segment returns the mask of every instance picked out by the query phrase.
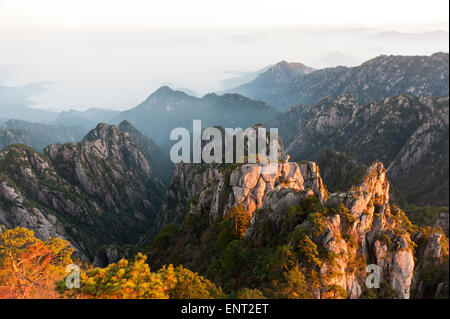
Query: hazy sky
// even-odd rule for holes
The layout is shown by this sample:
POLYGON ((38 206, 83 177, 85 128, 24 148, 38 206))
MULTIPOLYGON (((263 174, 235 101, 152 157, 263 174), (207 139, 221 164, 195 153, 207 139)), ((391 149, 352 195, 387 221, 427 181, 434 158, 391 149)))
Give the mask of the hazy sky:
POLYGON ((359 0, 321 1, 277 0, 278 1, 258 0, 251 1, 235 0, 220 1, 210 0, 164 0, 157 1, 139 0, 2 0, 1 24, 6 27, 11 26, 22 28, 33 27, 107 27, 130 27, 134 26, 167 27, 179 28, 190 27, 248 27, 317 25, 332 24, 337 25, 360 24, 378 26, 383 24, 426 23, 447 22, 449 3, 444 0, 393 0, 363 1, 359 0))
POLYGON ((152 1, 136 0, 0 0, 0 84, 13 86, 34 82, 46 81, 47 92, 33 98, 37 107, 56 109, 99 107, 122 109, 136 105, 163 83, 171 83, 176 87, 185 87, 203 93, 220 89, 222 80, 245 71, 253 71, 282 60, 301 62, 316 68, 339 64, 356 65, 379 54, 430 54, 437 51, 448 51, 448 0, 407 1, 381 0, 376 2, 359 0, 335 1, 262 0, 254 1, 232 0, 224 1, 202 0, 179 1, 171 0, 152 1))

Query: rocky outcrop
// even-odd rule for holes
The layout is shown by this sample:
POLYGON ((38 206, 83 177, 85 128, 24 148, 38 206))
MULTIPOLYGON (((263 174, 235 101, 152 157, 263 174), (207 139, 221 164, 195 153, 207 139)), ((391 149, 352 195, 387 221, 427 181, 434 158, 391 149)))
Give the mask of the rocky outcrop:
MULTIPOLYGON (((349 298, 359 298, 364 288, 366 275, 365 270, 359 274, 353 269, 356 263, 360 262, 360 266, 367 264, 376 264, 379 268, 382 282, 387 282, 397 294, 393 297, 404 298, 409 298, 414 265, 411 241, 408 234, 398 232, 397 227, 403 227, 396 222, 396 216, 402 213, 397 209, 393 211, 389 205, 389 184, 386 178, 384 166, 380 163, 376 163, 369 168, 363 182, 357 187, 348 192, 331 194, 324 202, 327 207, 339 213, 331 213, 324 223, 324 230, 320 235, 314 234, 310 223, 306 222, 299 226, 305 228, 312 239, 330 252, 336 258, 330 263, 324 263, 320 270, 322 276, 328 286, 337 285, 346 290, 349 298), (366 263, 360 261, 365 259, 366 263)), ((269 200, 263 205, 264 213, 257 215, 259 219, 268 218, 273 221, 279 220, 289 205, 295 205, 302 201, 309 194, 291 192, 277 194, 273 202, 269 200), (285 201, 289 198, 287 205, 282 208, 278 208, 280 201, 285 201)), ((258 235, 255 228, 260 221, 256 220, 248 230, 246 235, 250 237, 258 235)), ((330 297, 325 293, 322 298, 330 297)), ((314 192, 317 197, 321 193, 314 192)))
POLYGON ((328 194, 322 182, 318 168, 314 162, 300 164, 293 162, 267 163, 221 165, 215 164, 187 164, 181 163, 176 166, 171 184, 168 189, 162 207, 162 212, 158 220, 158 227, 170 223, 181 224, 186 214, 204 211, 208 211, 211 222, 224 215, 232 206, 242 205, 251 218, 257 209, 261 208, 264 202, 268 200, 268 195, 273 191, 277 192, 286 189, 294 191, 304 191, 317 194, 321 201, 325 200, 328 194))
MULTIPOLYGON (((325 287, 339 286, 344 290, 349 298, 359 298, 365 290, 366 265, 373 264, 379 267, 380 280, 384 285, 384 291, 394 291, 393 298, 409 298, 414 266, 414 261, 410 236, 404 223, 403 212, 396 207, 389 204, 389 184, 384 166, 380 163, 373 164, 368 170, 361 184, 344 193, 336 193, 329 195, 322 181, 317 164, 310 162, 298 163, 285 161, 277 164, 265 164, 261 163, 237 165, 226 167, 199 166, 183 164, 177 165, 174 176, 177 187, 172 185, 177 192, 172 192, 171 199, 192 197, 189 207, 183 212, 189 214, 209 214, 209 223, 225 216, 229 209, 240 205, 251 218, 250 226, 245 233, 245 239, 257 241, 261 224, 267 219, 275 230, 280 227, 289 208, 300 204, 313 195, 328 209, 328 215, 321 217, 323 229, 317 233, 312 222, 308 220, 297 226, 303 228, 314 242, 328 251, 333 258, 332 262, 324 262, 318 270, 325 287)), ((328 289, 315 291, 316 297, 329 298, 328 289)), ((165 214, 165 222, 172 222, 170 214, 165 214)), ((174 221, 179 222, 183 214, 179 214, 174 221)), ((380 292, 380 296, 388 297, 387 292, 380 292)))
MULTIPOLYGON (((326 164, 327 158, 323 158, 323 151, 328 148, 353 157, 359 165, 369 165, 375 161, 380 161, 387 167, 388 175, 396 189, 407 204, 442 206, 448 205, 448 142, 448 120, 449 100, 448 96, 440 97, 415 96, 402 94, 364 105, 358 103, 355 97, 348 95, 342 95, 335 98, 327 98, 316 103, 307 105, 298 104, 267 125, 273 127, 280 127, 280 134, 284 137, 286 151, 291 155, 293 160, 320 160, 321 164, 326 164)), ((329 172, 324 165, 324 176, 329 177, 329 172)), ((339 168, 335 174, 342 175, 339 168)), ((336 158, 330 158, 331 163, 336 158)))
POLYGON ((417 245, 415 251, 415 257, 418 261, 415 270, 412 286, 414 298, 448 298, 448 267, 449 245, 448 238, 438 229, 429 227, 425 227, 415 234, 414 239, 417 245))
POLYGON ((70 144, 57 144, 48 146, 44 151, 60 175, 81 189, 85 193, 93 198, 108 210, 117 213, 130 207, 135 207, 133 214, 138 218, 143 219, 151 212, 156 212, 156 207, 161 193, 153 194, 153 198, 149 201, 148 184, 158 184, 158 180, 152 178, 153 174, 150 165, 142 153, 130 138, 117 127, 101 123, 84 138, 78 145, 70 144))
POLYGON ((51 236, 65 238, 76 248, 79 255, 89 260, 94 260, 98 246, 109 244, 134 244, 154 226, 154 219, 162 199, 163 187, 160 181, 153 176, 151 165, 129 136, 114 126, 100 124, 77 145, 71 143, 50 145, 45 150, 45 156, 23 145, 11 145, 0 152, 0 223, 10 227, 23 226, 35 231, 37 237, 44 240, 51 236))
MULTIPOLYGON (((272 160, 272 152, 276 152, 276 159, 285 159, 283 142, 279 135, 272 136, 267 130, 265 137, 266 148, 262 150, 257 149, 260 146, 256 145, 256 156, 249 150, 249 139, 256 141, 262 125, 258 124, 244 131, 235 133, 233 137, 234 162, 242 161, 242 164, 207 164, 203 163, 197 164, 180 163, 176 165, 171 182, 166 192, 161 211, 157 219, 157 223, 160 228, 168 223, 181 224, 186 214, 191 210, 209 210, 210 220, 213 221, 220 216, 223 216, 223 212, 235 204, 245 205, 250 216, 260 206, 265 193, 282 184, 294 186, 302 184, 299 166, 294 163, 289 163, 275 164, 269 164, 268 159, 272 160), (239 139, 243 142, 243 157, 237 158, 236 144, 239 139), (271 147, 276 143, 277 147, 271 147), (251 162, 255 164, 243 164, 251 162), (253 189, 250 195, 249 189, 253 189)), ((223 128, 219 127, 222 133, 223 146, 227 138, 223 128)), ((225 151, 222 158, 225 159, 225 151)))
POLYGON ((26 207, 26 200, 22 194, 12 187, 8 185, 8 181, 4 180, 0 182, 0 224, 10 226, 8 227, 19 226, 34 230, 36 237, 41 238, 57 237, 65 239, 68 237, 62 223, 53 215, 48 215, 44 213, 36 207, 30 208, 26 207))
POLYGON ((449 184, 448 179, 449 173, 448 169, 449 157, 449 97, 441 97, 433 100, 429 98, 421 98, 420 101, 429 110, 430 114, 426 115, 418 122, 419 126, 408 138, 408 139, 394 159, 389 165, 387 170, 390 177, 395 185, 404 195, 408 203, 412 202, 418 205, 448 205, 449 184), (420 187, 414 185, 420 181, 420 187))
MULTIPOLYGON (((163 203, 161 207, 161 212, 157 218, 158 229, 169 223, 181 224, 189 209, 190 204, 195 202, 200 196, 199 192, 203 189, 216 186, 223 177, 218 165, 198 164, 190 164, 180 163, 176 165, 171 182, 166 192, 163 203)), ((212 201, 211 197, 207 196, 208 192, 204 192, 202 199, 203 203, 212 201)))

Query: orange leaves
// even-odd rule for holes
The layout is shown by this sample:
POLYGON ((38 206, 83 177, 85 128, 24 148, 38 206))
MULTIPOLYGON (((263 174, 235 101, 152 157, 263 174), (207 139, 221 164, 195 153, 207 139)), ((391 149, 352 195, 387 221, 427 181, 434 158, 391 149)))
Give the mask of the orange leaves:
POLYGON ((35 238, 33 231, 23 228, 18 227, 0 234, 0 296, 7 298, 57 298, 58 295, 54 289, 54 282, 61 279, 65 273, 65 265, 72 263, 70 256, 73 251, 68 242, 58 239, 50 239, 44 242, 35 238))
POLYGON ((242 206, 242 205, 232 207, 226 214, 226 219, 231 220, 233 224, 233 231, 235 235, 239 239, 243 238, 248 227, 249 227, 251 218, 250 217, 242 206))

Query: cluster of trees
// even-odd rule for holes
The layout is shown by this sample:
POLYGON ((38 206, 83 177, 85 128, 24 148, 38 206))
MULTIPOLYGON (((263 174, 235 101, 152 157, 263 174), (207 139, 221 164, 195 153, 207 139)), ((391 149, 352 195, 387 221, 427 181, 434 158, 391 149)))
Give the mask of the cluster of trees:
MULTIPOLYGON (((316 197, 311 196, 297 206, 291 207, 286 213, 283 220, 277 225, 272 224, 269 220, 256 218, 257 238, 248 241, 244 236, 251 220, 242 207, 236 206, 230 209, 223 219, 219 219, 211 225, 202 222, 209 219, 201 213, 188 215, 181 227, 167 225, 155 239, 147 251, 152 268, 158 268, 165 264, 181 264, 204 275, 225 290, 231 297, 239 297, 245 292, 252 295, 270 298, 314 298, 313 292, 321 285, 317 271, 324 260, 331 258, 326 252, 309 237, 305 229, 296 227, 307 219, 316 233, 323 231, 324 221, 327 210, 316 197)), ((331 297, 341 297, 340 294, 330 293, 331 297)), ((261 210, 254 214, 265 214, 261 210)))
POLYGON ((223 298, 226 296, 221 289, 203 277, 181 266, 175 267, 171 265, 162 268, 155 272, 151 272, 149 266, 146 262, 146 256, 139 253, 132 262, 123 259, 116 263, 111 264, 104 268, 96 268, 80 272, 80 288, 68 289, 64 281, 59 282, 59 290, 65 297, 78 298, 131 299, 199 299, 223 298))
POLYGON ((68 265, 73 263, 71 257, 73 250, 67 241, 57 238, 51 238, 46 241, 42 241, 34 237, 34 232, 25 228, 18 227, 18 228, 3 231, 0 235, 0 298, 15 298, 19 299, 30 298, 58 298, 59 294, 55 289, 55 282, 62 279, 66 274, 65 270, 68 265))
MULTIPOLYGON (((156 270, 166 264, 181 264, 205 276, 221 287, 231 296, 236 297, 251 291, 251 295, 272 298, 314 298, 317 291, 321 291, 323 298, 347 298, 347 292, 339 286, 331 284, 329 279, 336 275, 333 271, 337 256, 325 249, 318 238, 323 236, 327 217, 339 213, 342 222, 351 225, 355 218, 344 205, 333 208, 327 208, 314 196, 310 196, 298 205, 290 207, 276 224, 268 218, 264 218, 265 211, 256 211, 254 239, 248 240, 243 236, 249 224, 248 216, 240 206, 236 206, 229 210, 223 219, 219 219, 212 224, 208 224, 207 211, 187 215, 183 224, 179 227, 171 224, 162 229, 146 252, 150 257, 149 262, 156 270), (329 273, 318 275, 326 263, 329 273)), ((393 205, 391 218, 396 222, 397 228, 393 231, 408 232, 415 241, 412 246, 418 245, 416 255, 419 259, 429 235, 441 230, 435 227, 428 229, 412 224, 404 212, 393 205)), ((436 287, 440 282, 448 283, 448 271, 442 268, 448 268, 448 250, 445 250, 443 261, 428 267, 420 275, 427 283, 424 294, 429 298, 434 298, 431 292, 436 291, 436 287)), ((348 270, 357 275, 365 274, 367 262, 364 255, 357 252, 351 256, 348 265, 348 270)), ((367 298, 387 297, 390 287, 386 286, 381 294, 373 289, 364 289, 362 297, 367 298)), ((354 238, 343 232, 343 238, 349 246, 356 245, 354 238)), ((389 247, 394 248, 394 242, 389 247)), ((444 237, 444 242, 449 240, 444 237)))
MULTIPOLYGON (((325 208, 316 197, 311 196, 298 205, 290 207, 276 226, 266 218, 257 218, 263 211, 256 211, 255 225, 257 237, 249 240, 243 237, 251 219, 241 206, 232 207, 224 217, 210 225, 206 213, 189 214, 181 227, 170 224, 165 226, 154 239, 151 246, 131 260, 123 259, 104 268, 97 268, 73 259, 73 249, 68 242, 57 238, 50 238, 45 241, 35 238, 33 231, 20 227, 8 230, 0 230, 0 298, 156 298, 161 299, 230 298, 314 298, 315 291, 327 289, 327 298, 346 298, 346 292, 339 286, 324 286, 323 278, 318 273, 325 263, 332 266, 334 257, 314 240, 322 235, 327 214, 340 214, 343 221, 347 220, 351 224, 351 215, 345 207, 325 208), (67 266, 72 264, 80 265, 79 287, 67 288, 67 266), (308 229, 297 225, 308 224, 308 229)), ((444 261, 430 263, 417 274, 424 282, 423 297, 433 298, 438 284, 445 282, 444 297, 448 295, 448 239, 443 236, 444 261)), ((402 211, 392 206, 393 216, 401 229, 415 234, 416 253, 422 253, 430 236, 441 229, 429 226, 421 227, 412 224, 402 211)), ((355 258, 351 267, 357 272, 365 270, 365 260, 355 258)), ((365 293, 365 297, 371 297, 370 291, 365 293)))
MULTIPOLYGON (((123 259, 104 268, 94 268, 90 265, 72 259, 73 249, 67 241, 57 238, 50 238, 46 241, 39 240, 34 236, 34 232, 25 228, 19 227, 13 229, 0 231, 0 299, 53 298, 76 298, 137 299, 141 298, 150 299, 216 299, 229 297, 222 290, 209 280, 179 265, 175 267, 171 265, 165 266, 154 272, 150 271, 146 256, 140 253, 131 261, 123 259), (67 287, 67 276, 72 274, 73 268, 68 265, 79 264, 79 287, 67 287)), ((263 298, 262 294, 258 290, 242 289, 236 297, 243 298, 263 298)))

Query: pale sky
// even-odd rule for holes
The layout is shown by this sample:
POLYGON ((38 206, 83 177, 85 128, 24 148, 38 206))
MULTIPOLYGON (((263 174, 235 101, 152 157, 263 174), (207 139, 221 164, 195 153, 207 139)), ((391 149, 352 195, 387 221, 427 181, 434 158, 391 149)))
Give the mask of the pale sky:
POLYGON ((428 24, 448 22, 449 1, 445 0, 384 0, 372 1, 350 0, 318 0, 314 1, 284 0, 229 0, 225 1, 207 0, 101 0, 0 0, 0 26, 5 27, 23 28, 34 27, 72 27, 99 28, 144 26, 153 27, 233 27, 286 26, 345 25, 357 24, 368 26, 378 26, 386 24, 428 24))
POLYGON ((316 69, 341 64, 349 66, 357 65, 380 54, 426 55, 439 51, 448 52, 448 0, 380 0, 376 1, 348 0, 333 1, 265 0, 246 1, 242 0, 158 0, 0 0, 0 85, 14 86, 37 82, 48 82, 47 91, 33 98, 36 107, 58 110, 72 108, 83 109, 94 107, 125 109, 137 105, 162 84, 170 83, 175 87, 189 88, 202 94, 222 89, 224 79, 249 71, 254 71, 283 60, 303 63, 316 69))

